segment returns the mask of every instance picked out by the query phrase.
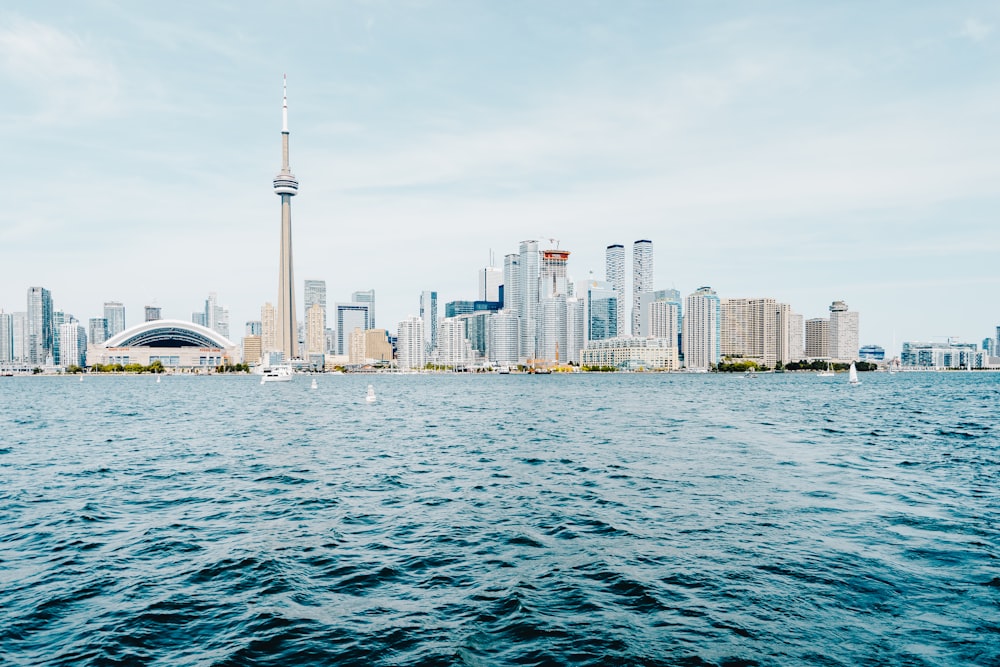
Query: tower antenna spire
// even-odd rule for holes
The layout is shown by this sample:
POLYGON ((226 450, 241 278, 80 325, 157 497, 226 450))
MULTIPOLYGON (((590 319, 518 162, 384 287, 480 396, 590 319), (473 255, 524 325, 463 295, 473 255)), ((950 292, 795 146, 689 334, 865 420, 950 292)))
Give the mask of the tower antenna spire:
POLYGON ((283 96, 282 119, 282 133, 288 133, 287 110, 287 75, 283 74, 283 96))

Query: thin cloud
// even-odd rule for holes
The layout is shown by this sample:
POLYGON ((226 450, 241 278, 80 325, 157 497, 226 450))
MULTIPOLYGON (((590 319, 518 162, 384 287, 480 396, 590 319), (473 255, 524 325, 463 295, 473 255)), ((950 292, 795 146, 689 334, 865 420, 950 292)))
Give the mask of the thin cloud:
POLYGON ((971 17, 964 22, 961 35, 970 39, 976 42, 981 42, 989 37, 993 30, 993 26, 971 17))
POLYGON ((53 26, 6 15, 0 23, 0 76, 16 84, 21 90, 20 102, 4 105, 7 113, 46 123, 71 123, 85 117, 104 116, 114 114, 118 87, 118 75, 113 63, 99 54, 84 40, 75 35, 61 31, 53 26))

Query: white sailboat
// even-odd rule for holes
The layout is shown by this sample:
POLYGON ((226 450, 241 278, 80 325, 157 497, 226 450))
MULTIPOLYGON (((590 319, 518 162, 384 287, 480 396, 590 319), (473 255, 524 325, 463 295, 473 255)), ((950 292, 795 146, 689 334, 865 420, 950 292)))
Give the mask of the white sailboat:
POLYGON ((832 368, 832 364, 829 362, 826 370, 818 372, 817 375, 819 377, 834 377, 835 373, 832 368))
POLYGON ((373 385, 369 384, 367 388, 367 391, 365 399, 367 403, 374 403, 376 400, 376 395, 374 390, 373 385))
POLYGON ((318 384, 316 379, 314 378, 313 377, 311 384, 311 389, 316 389, 318 388, 318 384))
POLYGON ((860 384, 857 373, 856 367, 853 361, 850 366, 849 372, 849 376, 848 381, 850 385, 856 385, 860 384))

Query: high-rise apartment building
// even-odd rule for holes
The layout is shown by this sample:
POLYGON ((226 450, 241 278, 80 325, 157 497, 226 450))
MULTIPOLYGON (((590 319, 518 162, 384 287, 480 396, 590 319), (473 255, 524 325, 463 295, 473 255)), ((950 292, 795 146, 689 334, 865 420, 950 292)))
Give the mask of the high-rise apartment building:
POLYGON ((487 347, 487 356, 490 362, 500 366, 516 366, 519 359, 519 343, 520 337, 517 313, 510 310, 504 309, 489 316, 487 327, 488 342, 487 347))
POLYGON ((534 358, 536 354, 537 318, 539 298, 539 268, 540 258, 538 241, 533 240, 521 241, 519 248, 519 280, 520 296, 517 303, 520 329, 520 352, 523 358, 534 358))
POLYGON ((829 354, 832 359, 845 362, 857 360, 859 352, 859 313, 850 311, 844 301, 834 301, 829 308, 830 313, 829 326, 829 354))
POLYGON ((375 292, 374 288, 369 290, 352 292, 352 302, 356 303, 367 304, 368 308, 368 316, 369 324, 368 329, 375 328, 375 292))
POLYGON ((71 366, 86 367, 87 342, 86 331, 76 320, 61 323, 59 330, 59 345, 60 355, 58 365, 65 368, 71 366))
POLYGON ((0 311, 0 364, 7 364, 13 361, 13 327, 12 314, 0 311))
POLYGON ((429 354, 433 350, 437 347, 438 327, 438 313, 437 300, 438 296, 436 291, 425 290, 420 294, 419 316, 423 322, 424 328, 425 353, 429 354))
POLYGON ((804 320, 803 315, 791 312, 788 315, 788 358, 790 362, 800 361, 805 359, 804 328, 804 320))
POLYGON ((470 345, 466 339, 465 332, 465 322, 460 318, 443 318, 439 324, 438 339, 438 344, 435 356, 438 363, 449 367, 458 368, 468 365, 472 360, 470 345))
POLYGON ((348 357, 348 363, 351 365, 364 365, 366 356, 366 331, 356 327, 351 331, 349 336, 348 357))
POLYGON ((161 307, 155 306, 150 306, 148 305, 144 307, 144 321, 146 322, 157 321, 162 319, 161 313, 162 311, 161 307))
POLYGON ((29 287, 27 294, 28 340, 28 363, 38 365, 44 364, 53 353, 54 342, 53 317, 53 307, 50 291, 42 287, 29 287))
POLYGON ((684 307, 683 328, 683 339, 685 366, 690 369, 707 370, 720 362, 720 301, 714 290, 707 286, 700 288, 686 298, 684 307))
POLYGON ((125 307, 122 303, 114 301, 109 301, 104 303, 104 318, 107 322, 107 338, 111 338, 125 330, 125 307))
POLYGON ((88 339, 90 344, 97 345, 103 343, 107 338, 107 320, 104 318, 90 318, 88 322, 88 339))
POLYGON ((23 364, 28 363, 28 358, 30 345, 29 336, 28 312, 11 312, 12 342, 12 361, 16 363, 23 364))
POLYGON ((270 302, 266 302, 261 309, 261 341, 262 351, 265 353, 275 352, 279 351, 277 336, 277 315, 275 307, 270 302))
POLYGON ((780 346, 777 328, 777 301, 772 298, 725 298, 720 300, 720 352, 722 357, 754 361, 773 368, 777 360, 780 346))
POLYGON ((204 326, 228 338, 229 336, 229 310, 219 304, 217 293, 211 291, 205 303, 204 314, 205 312, 204 326))
POLYGON ((370 329, 364 332, 365 336, 365 356, 366 362, 392 361, 392 345, 389 340, 387 330, 383 329, 370 329))
MULTIPOLYGON (((626 334, 626 329, 631 330, 627 325, 625 284, 626 286, 625 269, 625 247, 620 244, 613 244, 606 247, 606 280, 611 286, 614 291, 616 300, 616 310, 613 327, 615 332, 613 335, 603 337, 606 338, 626 334)), ((602 338, 594 338, 598 340, 602 338)))
POLYGON ((653 251, 652 240, 638 240, 633 243, 633 282, 632 305, 632 321, 631 332, 633 336, 638 336, 640 328, 640 297, 642 293, 652 291, 653 287, 653 251))
POLYGON ((308 355, 322 355, 325 351, 325 309, 323 305, 316 300, 306 311, 306 349, 308 355))
POLYGON ((586 347, 586 302, 584 297, 566 297, 566 350, 560 352, 560 362, 565 363, 580 364, 580 352, 586 347))
POLYGON ((247 334, 242 341, 242 354, 243 362, 247 364, 254 364, 259 363, 263 355, 262 344, 262 339, 260 335, 256 334, 247 334))
POLYGON ((560 294, 541 298, 538 317, 539 325, 539 334, 535 357, 541 361, 561 363, 566 361, 567 341, 567 296, 560 294))
POLYGON ((812 359, 826 359, 830 357, 829 352, 829 319, 823 318, 813 318, 805 321, 805 357, 812 359))
POLYGON ((479 270, 477 278, 478 295, 478 299, 482 301, 500 301, 500 291, 503 284, 504 276, 501 268, 490 266, 479 270))
POLYGON ((423 368, 426 363, 425 349, 423 335, 423 322, 420 317, 411 316, 399 323, 397 333, 397 365, 400 370, 417 370, 423 368))
POLYGON ((304 280, 304 308, 307 313, 312 306, 318 304, 322 307, 323 319, 322 325, 324 330, 327 328, 327 305, 326 282, 323 280, 304 280))
POLYGON ((517 315, 521 296, 520 275, 520 254, 506 254, 504 259, 503 280, 503 308, 512 312, 517 315))

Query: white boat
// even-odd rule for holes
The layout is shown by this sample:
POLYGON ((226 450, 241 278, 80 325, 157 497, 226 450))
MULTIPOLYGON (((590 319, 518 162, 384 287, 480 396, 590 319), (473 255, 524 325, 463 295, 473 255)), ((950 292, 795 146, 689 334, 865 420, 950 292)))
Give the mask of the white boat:
POLYGON ((834 377, 835 373, 832 368, 832 363, 831 365, 828 361, 828 365, 826 370, 817 373, 817 377, 834 377))
POLYGON ((311 389, 317 389, 318 387, 317 380, 314 378, 313 377, 311 384, 311 389))
POLYGON ((857 385, 861 383, 858 379, 856 367, 854 362, 852 362, 849 371, 849 377, 848 382, 852 385, 857 385))
POLYGON ((263 368, 261 379, 261 384, 272 382, 286 382, 292 379, 293 372, 291 366, 285 365, 277 365, 263 368))
POLYGON ((157 373, 156 383, 160 383, 161 379, 161 376, 158 374, 157 373))
POLYGON ((374 390, 373 385, 369 384, 367 390, 366 396, 365 398, 366 402, 370 403, 374 403, 376 400, 376 395, 374 390))

